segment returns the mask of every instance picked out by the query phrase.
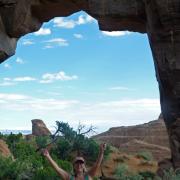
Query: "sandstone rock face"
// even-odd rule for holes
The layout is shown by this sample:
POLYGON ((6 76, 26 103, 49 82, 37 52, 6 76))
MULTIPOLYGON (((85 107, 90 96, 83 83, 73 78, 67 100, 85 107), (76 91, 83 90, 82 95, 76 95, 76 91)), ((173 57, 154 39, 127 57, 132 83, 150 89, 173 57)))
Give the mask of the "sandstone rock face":
POLYGON ((5 157, 7 157, 12 156, 12 155, 9 149, 7 144, 2 140, 0 138, 0 154, 5 157))
POLYGON ((94 138, 100 141, 105 142, 119 148, 122 152, 136 153, 142 151, 147 151, 151 152, 156 160, 161 160, 165 158, 169 158, 170 156, 170 149, 168 136, 166 128, 163 120, 161 116, 158 120, 152 121, 151 122, 140 125, 126 127, 122 127, 110 128, 109 131, 103 133, 96 136, 94 136, 94 138))
POLYGON ((126 30, 135 31, 145 33, 147 33, 149 40, 153 56, 157 79, 159 84, 161 108, 162 112, 170 137, 170 146, 172 150, 172 160, 174 167, 180 167, 180 147, 180 131, 176 130, 175 132, 172 128, 180 129, 179 123, 180 115, 180 36, 180 0, 101 0, 103 1, 97 0, 0 0, 0 62, 2 62, 10 56, 11 56, 15 53, 16 43, 20 37, 28 33, 36 31, 39 29, 43 22, 47 21, 56 16, 67 16, 78 11, 83 10, 85 11, 98 20, 98 22, 100 29, 105 31, 126 30))
POLYGON ((47 136, 51 135, 51 133, 48 128, 47 128, 45 124, 42 120, 37 119, 33 119, 35 120, 32 120, 32 135, 35 136, 47 136))

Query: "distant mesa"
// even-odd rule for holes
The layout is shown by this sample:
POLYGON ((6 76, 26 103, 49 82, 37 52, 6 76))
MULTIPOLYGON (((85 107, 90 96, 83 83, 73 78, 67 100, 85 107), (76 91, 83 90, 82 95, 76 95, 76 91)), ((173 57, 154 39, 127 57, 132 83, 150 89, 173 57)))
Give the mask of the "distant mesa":
POLYGON ((32 125, 32 135, 37 136, 47 136, 51 135, 51 133, 49 129, 48 129, 43 121, 39 119, 33 119, 32 121, 31 119, 32 125))
POLYGON ((125 126, 111 128, 107 131, 98 135, 94 136, 93 138, 99 141, 108 143, 118 148, 121 152, 136 153, 142 151, 148 151, 152 153, 154 158, 159 161, 165 158, 169 158, 170 156, 170 149, 168 136, 166 128, 163 119, 162 115, 160 115, 158 119, 158 120, 151 121, 151 122, 139 125, 131 126, 123 127, 125 126))

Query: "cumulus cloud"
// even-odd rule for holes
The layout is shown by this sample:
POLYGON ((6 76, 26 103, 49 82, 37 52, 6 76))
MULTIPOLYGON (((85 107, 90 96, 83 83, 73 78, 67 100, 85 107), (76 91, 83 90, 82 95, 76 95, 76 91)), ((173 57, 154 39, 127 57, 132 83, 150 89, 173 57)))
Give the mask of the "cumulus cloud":
POLYGON ((20 81, 19 82, 31 81, 35 81, 37 79, 32 77, 26 76, 24 77, 17 77, 12 80, 14 81, 18 81, 16 82, 20 81))
POLYGON ((106 31, 102 31, 102 34, 106 36, 116 37, 123 36, 131 34, 131 32, 127 31, 114 31, 110 32, 106 31))
POLYGON ((35 44, 32 40, 28 39, 23 39, 22 44, 23 45, 27 46, 30 45, 35 44))
POLYGON ((95 22, 95 19, 88 15, 80 15, 77 20, 68 19, 70 20, 68 20, 62 17, 60 17, 54 18, 53 23, 54 23, 54 27, 64 28, 69 29, 71 29, 78 25, 83 25, 89 23, 95 22))
POLYGON ((81 25, 94 22, 95 20, 95 19, 88 15, 80 15, 78 18, 77 22, 75 22, 79 25, 81 25))
POLYGON ((74 37, 78 39, 82 39, 83 37, 83 35, 81 34, 74 34, 74 37))
POLYGON ((5 68, 10 69, 11 69, 11 65, 7 63, 5 63, 4 66, 5 68))
POLYGON ((17 83, 22 82, 32 81, 36 81, 38 79, 29 76, 26 76, 22 77, 18 77, 12 78, 6 77, 2 79, 2 82, 0 82, 0 86, 10 86, 17 85, 17 83))
POLYGON ((22 94, 11 94, 5 93, 7 94, 0 93, 0 105, 1 109, 3 107, 4 110, 25 111, 25 110, 30 111, 36 111, 34 112, 45 110, 49 111, 62 110, 70 107, 75 105, 79 103, 77 100, 62 100, 58 99, 38 98, 33 97, 24 95, 22 94))
POLYGON ((121 86, 115 86, 117 87, 113 87, 109 88, 109 90, 113 90, 122 91, 126 91, 130 90, 130 88, 121 86))
POLYGON ((92 125, 97 127, 99 131, 107 130, 109 128, 115 126, 126 126, 138 124, 147 122, 151 120, 157 119, 160 113, 160 106, 159 99, 128 99, 113 101, 102 101, 94 103, 95 102, 87 102, 85 103, 78 100, 70 99, 72 100, 65 100, 50 98, 40 98, 30 97, 25 95, 15 94, 0 94, 0 110, 15 111, 28 112, 28 117, 31 113, 34 117, 40 117, 45 119, 49 119, 49 124, 53 125, 52 124, 52 120, 61 119, 72 124, 78 124, 79 121, 86 125, 92 125))
POLYGON ((21 100, 28 99, 28 96, 23 95, 19 94, 12 94, 4 93, 0 93, 0 100, 8 101, 9 100, 14 100, 12 101, 21 100))
POLYGON ((24 64, 25 63, 23 59, 19 57, 16 59, 16 63, 19 64, 24 64))
POLYGON ((58 17, 53 20, 54 26, 55 27, 65 28, 70 29, 75 27, 76 23, 74 20, 66 20, 66 19, 62 17, 58 17))
POLYGON ((34 33, 34 35, 39 36, 43 35, 42 36, 46 35, 50 35, 51 34, 51 30, 48 28, 41 28, 36 32, 34 33))
POLYGON ((57 73, 47 73, 43 75, 42 76, 42 81, 41 79, 40 83, 51 83, 58 80, 62 81, 77 80, 78 78, 78 76, 76 75, 71 76, 65 75, 67 74, 63 71, 61 71, 57 73))
POLYGON ((41 78, 37 78, 29 76, 16 77, 12 78, 6 77, 2 79, 2 82, 0 82, 0 86, 7 86, 16 85, 23 82, 23 83, 28 82, 37 81, 35 82, 44 83, 52 83, 56 81, 66 81, 77 80, 78 78, 78 76, 76 75, 71 75, 73 76, 68 75, 63 71, 59 71, 61 72, 53 73, 46 73, 41 76, 41 78))
POLYGON ((68 41, 62 38, 55 38, 51 39, 44 42, 48 44, 43 48, 53 48, 55 46, 68 46, 69 45, 68 41))
POLYGON ((12 82, 5 82, 7 81, 0 83, 0 86, 12 86, 16 84, 12 82))

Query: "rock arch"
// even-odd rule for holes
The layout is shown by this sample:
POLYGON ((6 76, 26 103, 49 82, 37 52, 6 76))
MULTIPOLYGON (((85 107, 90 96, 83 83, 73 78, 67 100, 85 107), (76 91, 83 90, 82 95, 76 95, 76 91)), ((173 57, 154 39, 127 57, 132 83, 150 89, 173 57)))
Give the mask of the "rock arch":
POLYGON ((108 0, 0 0, 0 63, 15 53, 16 45, 19 38, 24 35, 31 32, 37 31, 43 23, 56 16, 67 16, 78 11, 83 10, 98 20, 99 28, 106 31, 126 30, 139 32, 143 33, 147 33, 153 56, 157 80, 159 84, 161 108, 169 136, 172 153, 172 163, 175 168, 180 167, 180 45, 180 0, 108 0))

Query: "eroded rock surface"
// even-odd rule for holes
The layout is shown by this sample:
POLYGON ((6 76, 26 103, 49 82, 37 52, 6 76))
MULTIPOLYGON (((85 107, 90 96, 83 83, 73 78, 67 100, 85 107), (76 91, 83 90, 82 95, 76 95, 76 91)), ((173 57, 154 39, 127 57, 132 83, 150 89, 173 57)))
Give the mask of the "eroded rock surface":
POLYGON ((49 129, 48 129, 43 121, 39 119, 35 119, 33 120, 32 121, 32 135, 35 136, 47 136, 51 135, 51 133, 49 129))
POLYGON ((3 157, 7 157, 12 156, 12 155, 8 147, 8 146, 5 142, 5 140, 4 142, 1 138, 0 141, 0 155, 5 156, 3 157))
POLYGON ((56 16, 67 16, 78 11, 83 10, 85 11, 98 20, 99 26, 101 30, 111 31, 116 30, 127 30, 147 33, 154 60, 156 75, 159 85, 161 106, 162 112, 168 131, 170 138, 170 146, 172 150, 172 160, 174 167, 180 167, 180 139, 179 141, 180 131, 175 131, 171 128, 179 129, 180 127, 179 123, 180 115, 180 43, 180 0, 108 0, 32 0, 0 0, 0 63, 15 53, 16 43, 20 37, 28 33, 36 31, 39 29, 43 22, 47 21, 56 16))
POLYGON ((109 131, 100 134, 96 136, 94 136, 94 138, 100 141, 105 142, 114 146, 120 149, 120 151, 128 153, 136 153, 144 151, 148 151, 151 152, 156 160, 162 160, 165 158, 170 158, 171 153, 170 150, 168 135, 162 116, 160 116, 158 120, 152 121, 148 123, 143 124, 134 126, 120 127, 110 128, 109 131))

